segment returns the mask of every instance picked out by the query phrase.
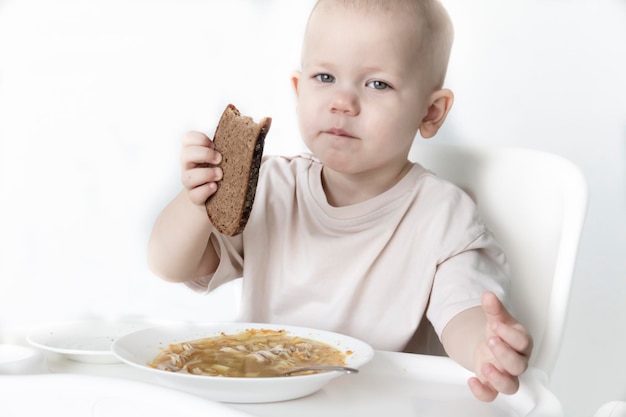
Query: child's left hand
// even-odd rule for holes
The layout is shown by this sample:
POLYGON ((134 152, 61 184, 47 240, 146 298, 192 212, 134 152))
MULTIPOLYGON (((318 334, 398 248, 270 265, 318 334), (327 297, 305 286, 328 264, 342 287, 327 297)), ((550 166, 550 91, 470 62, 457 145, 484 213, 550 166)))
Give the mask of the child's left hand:
POLYGON ((519 388, 519 376, 526 371, 533 344, 532 338, 527 329, 514 318, 505 308, 495 294, 487 291, 482 297, 482 307, 487 319, 487 326, 484 340, 479 344, 474 353, 474 368, 476 372, 476 377, 469 378, 468 385, 474 396, 483 401, 493 401, 499 393, 508 394, 514 394, 519 388))

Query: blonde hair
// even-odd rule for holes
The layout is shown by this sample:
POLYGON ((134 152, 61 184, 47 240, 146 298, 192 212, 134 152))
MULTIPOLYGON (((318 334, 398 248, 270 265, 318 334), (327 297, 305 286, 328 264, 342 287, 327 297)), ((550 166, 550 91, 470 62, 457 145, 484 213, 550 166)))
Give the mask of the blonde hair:
POLYGON ((340 7, 349 8, 366 12, 379 11, 390 13, 401 13, 415 16, 416 34, 416 48, 419 52, 423 67, 430 76, 429 87, 434 90, 442 88, 447 71, 454 35, 452 22, 446 10, 438 0, 318 0, 312 10, 311 15, 321 3, 331 3, 340 7))

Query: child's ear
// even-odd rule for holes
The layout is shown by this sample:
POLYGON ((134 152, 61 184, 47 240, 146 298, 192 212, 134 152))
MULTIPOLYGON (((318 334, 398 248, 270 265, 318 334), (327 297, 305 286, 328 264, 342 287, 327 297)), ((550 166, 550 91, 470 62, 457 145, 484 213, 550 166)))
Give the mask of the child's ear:
POLYGON ((450 89, 440 89, 431 94, 429 101, 429 106, 427 110, 427 113, 422 120, 419 129, 421 136, 426 139, 433 137, 438 131, 443 124, 453 104, 454 99, 454 95, 450 89))
POLYGON ((292 72, 291 79, 292 86, 297 99, 299 93, 299 89, 298 91, 299 86, 299 82, 302 75, 303 74, 299 71, 296 70, 292 72))

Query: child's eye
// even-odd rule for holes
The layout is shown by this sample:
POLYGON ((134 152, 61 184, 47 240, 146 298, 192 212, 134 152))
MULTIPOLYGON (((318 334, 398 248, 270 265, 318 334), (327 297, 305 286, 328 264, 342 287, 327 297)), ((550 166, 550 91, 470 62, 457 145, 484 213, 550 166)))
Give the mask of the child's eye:
POLYGON ((367 83, 366 85, 371 88, 378 90, 383 90, 391 88, 391 86, 387 83, 383 81, 378 80, 374 80, 367 83))
POLYGON ((329 74, 328 74, 322 73, 324 74, 319 74, 314 77, 319 81, 323 83, 332 83, 335 81, 335 77, 329 74))

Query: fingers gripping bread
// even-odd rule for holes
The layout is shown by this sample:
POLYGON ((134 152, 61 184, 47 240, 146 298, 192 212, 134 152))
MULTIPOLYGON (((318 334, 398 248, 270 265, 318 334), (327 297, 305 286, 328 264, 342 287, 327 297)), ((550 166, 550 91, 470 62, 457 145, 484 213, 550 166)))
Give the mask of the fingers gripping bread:
POLYGON ((220 233, 231 236, 241 233, 244 229, 251 211, 254 199, 265 138, 271 124, 271 118, 263 118, 259 123, 255 123, 252 118, 241 115, 234 105, 229 104, 223 113, 217 127, 213 140, 216 150, 221 153, 223 158, 220 166, 223 172, 223 179, 219 182, 217 191, 209 198, 205 204, 208 216, 213 225, 220 233))

